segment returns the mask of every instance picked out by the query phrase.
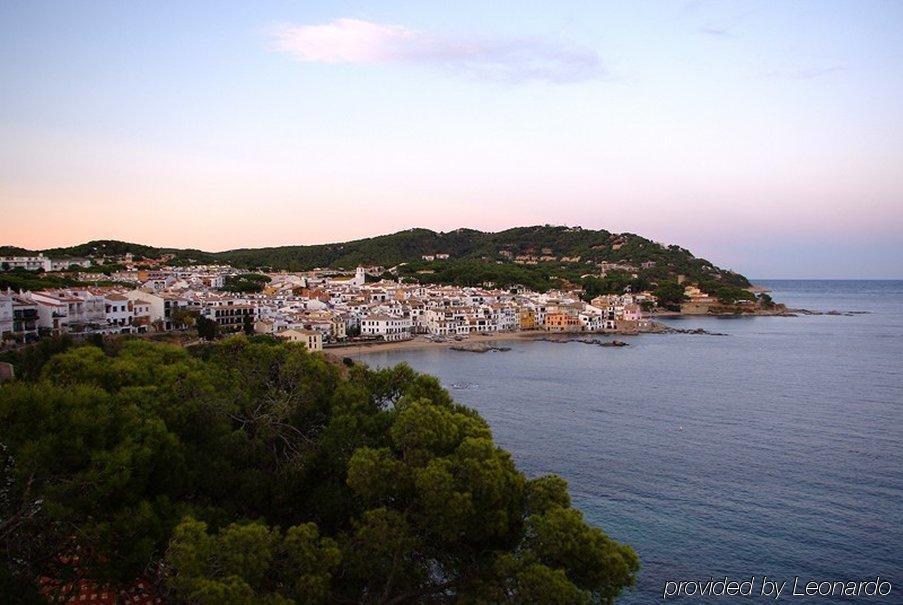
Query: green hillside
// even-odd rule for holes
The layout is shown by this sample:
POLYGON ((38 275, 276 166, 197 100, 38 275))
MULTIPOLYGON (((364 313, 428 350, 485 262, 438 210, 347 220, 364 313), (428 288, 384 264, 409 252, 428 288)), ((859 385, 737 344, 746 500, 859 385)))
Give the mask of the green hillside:
POLYGON ((700 284, 746 287, 750 284, 744 276, 722 269, 676 245, 664 245, 634 234, 549 225, 514 228, 498 232, 485 232, 469 229, 460 229, 444 233, 423 229, 412 229, 377 237, 332 244, 241 249, 213 253, 196 250, 158 248, 117 241, 94 241, 68 248, 57 248, 43 251, 52 256, 116 257, 129 252, 138 257, 158 258, 165 254, 173 254, 173 262, 181 264, 208 263, 227 263, 244 269, 303 270, 322 268, 352 269, 359 265, 376 265, 395 269, 400 276, 425 282, 474 285, 490 282, 500 286, 519 284, 541 290, 568 284, 580 284, 594 292, 621 291, 628 285, 635 289, 643 289, 675 280, 678 274, 700 284), (448 260, 425 261, 422 255, 449 254, 448 260), (600 267, 600 263, 622 265, 628 268, 600 267))

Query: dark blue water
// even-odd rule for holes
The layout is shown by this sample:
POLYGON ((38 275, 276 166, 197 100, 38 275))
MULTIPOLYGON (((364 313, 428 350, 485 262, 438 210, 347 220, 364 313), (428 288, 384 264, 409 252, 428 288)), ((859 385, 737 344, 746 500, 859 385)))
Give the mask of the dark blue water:
MULTIPOLYGON (((661 603, 666 580, 756 579, 755 596, 763 575, 780 580, 866 580, 879 576, 892 582, 892 593, 884 598, 789 597, 789 584, 779 602, 903 603, 903 329, 903 281, 759 281, 772 289, 774 299, 792 306, 818 310, 869 311, 857 316, 706 318, 671 320, 672 325, 729 333, 725 336, 646 335, 628 339, 631 347, 601 348, 577 343, 511 342, 512 352, 479 355, 439 349, 370 353, 359 357, 375 367, 407 362, 415 369, 439 376, 445 385, 475 385, 450 391, 458 400, 479 410, 492 426, 496 441, 514 454, 520 468, 531 476, 553 472, 568 479, 574 501, 589 521, 637 549, 643 564, 637 588, 618 602, 628 604, 661 603)), ((774 602, 768 598, 668 599, 683 603, 774 602)))

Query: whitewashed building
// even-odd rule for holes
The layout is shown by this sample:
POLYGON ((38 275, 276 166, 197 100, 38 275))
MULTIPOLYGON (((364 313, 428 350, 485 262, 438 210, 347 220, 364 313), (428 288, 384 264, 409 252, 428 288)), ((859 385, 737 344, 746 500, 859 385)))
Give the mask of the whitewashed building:
POLYGON ((120 332, 131 332, 134 319, 133 303, 124 295, 117 293, 110 293, 105 296, 105 315, 107 323, 111 326, 118 328, 120 332))
POLYGON ((13 299, 11 291, 4 292, 0 292, 0 339, 4 338, 8 335, 12 336, 13 328, 13 299))
POLYGON ((387 315, 378 314, 365 316, 361 321, 361 336, 378 336, 387 341, 392 341, 405 340, 411 338, 412 323, 410 317, 396 317, 387 315))
POLYGON ((48 271, 58 271, 69 268, 74 265, 84 268, 91 267, 91 261, 83 258, 50 258, 40 253, 35 256, 6 256, 0 257, 0 270, 23 269, 30 271, 36 271, 41 270, 48 271))

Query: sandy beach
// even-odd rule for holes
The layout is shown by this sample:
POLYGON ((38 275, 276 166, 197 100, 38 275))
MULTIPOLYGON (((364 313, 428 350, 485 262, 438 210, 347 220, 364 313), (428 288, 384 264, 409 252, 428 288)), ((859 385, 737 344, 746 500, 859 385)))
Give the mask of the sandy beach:
POLYGON ((553 337, 568 338, 578 338, 582 336, 607 336, 614 337, 625 334, 577 332, 573 333, 551 332, 540 330, 502 332, 488 335, 474 334, 468 336, 459 341, 452 339, 441 342, 430 341, 425 335, 418 335, 412 339, 402 341, 390 342, 355 343, 339 346, 325 347, 324 351, 340 357, 351 357, 377 351, 392 351, 433 348, 449 348, 453 346, 470 345, 479 343, 492 344, 516 340, 533 340, 553 337))
POLYGON ((461 340, 448 339, 443 342, 430 341, 425 335, 420 335, 408 340, 389 342, 378 341, 369 343, 356 343, 339 346, 325 347, 324 351, 339 356, 353 357, 359 355, 376 351, 391 351, 432 348, 448 348, 457 345, 480 343, 489 343, 525 339, 548 336, 549 332, 539 331, 518 331, 514 332, 505 332, 487 335, 475 334, 465 337, 461 340))

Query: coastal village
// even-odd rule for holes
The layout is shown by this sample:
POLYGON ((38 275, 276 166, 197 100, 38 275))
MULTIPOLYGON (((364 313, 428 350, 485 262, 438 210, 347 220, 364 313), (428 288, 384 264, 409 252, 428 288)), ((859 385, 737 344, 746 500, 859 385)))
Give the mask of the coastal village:
MULTIPOLYGON (((346 345, 406 341, 417 337, 434 342, 466 340, 471 335, 493 335, 523 331, 614 333, 635 333, 650 330, 651 322, 642 310, 652 308, 655 299, 649 292, 599 296, 586 303, 576 291, 533 292, 523 287, 499 289, 488 283, 481 287, 463 287, 402 282, 379 278, 385 275, 384 267, 359 267, 353 272, 324 269, 305 272, 254 274, 228 266, 172 266, 166 258, 136 260, 128 255, 103 261, 123 268, 102 276, 105 286, 80 286, 30 291, 0 290, 0 331, 6 346, 33 342, 44 336, 108 334, 140 334, 184 331, 206 322, 210 336, 239 332, 271 335, 300 343, 314 351, 346 345), (225 287, 228 281, 251 275, 264 281, 257 292, 229 292, 225 287)), ((39 255, 0 258, 3 269, 52 272, 65 269, 81 283, 96 281, 99 274, 77 271, 91 267, 93 260, 81 258, 52 259, 39 255)))

